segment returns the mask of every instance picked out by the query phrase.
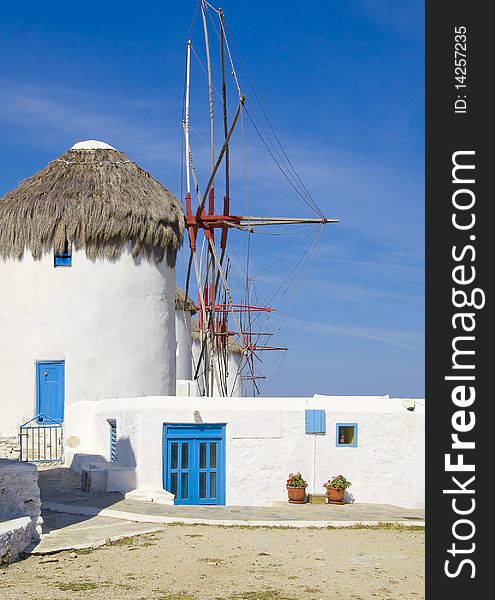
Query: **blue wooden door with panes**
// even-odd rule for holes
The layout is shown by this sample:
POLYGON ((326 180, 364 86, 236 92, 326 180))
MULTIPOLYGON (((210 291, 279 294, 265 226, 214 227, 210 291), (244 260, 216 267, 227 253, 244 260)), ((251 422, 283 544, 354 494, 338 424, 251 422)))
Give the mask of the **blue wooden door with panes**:
POLYGON ((63 422, 64 414, 64 361, 36 362, 36 412, 38 416, 38 422, 44 422, 43 416, 58 422, 63 422))
POLYGON ((202 425, 164 425, 164 487, 175 495, 175 504, 204 505, 225 505, 225 425, 202 425))

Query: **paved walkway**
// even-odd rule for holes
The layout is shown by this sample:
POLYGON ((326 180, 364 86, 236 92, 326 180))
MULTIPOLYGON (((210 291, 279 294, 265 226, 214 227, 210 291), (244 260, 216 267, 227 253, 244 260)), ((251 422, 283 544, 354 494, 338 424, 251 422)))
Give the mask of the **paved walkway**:
POLYGON ((226 525, 316 527, 345 526, 359 523, 366 524, 388 523, 423 524, 424 520, 423 511, 407 509, 389 505, 377 504, 348 504, 343 506, 306 504, 302 505, 278 504, 271 507, 217 506, 171 506, 148 502, 122 499, 114 494, 89 494, 84 498, 59 498, 55 501, 44 501, 42 506, 48 510, 88 516, 102 515, 110 517, 150 523, 174 523, 226 525))
POLYGON ((45 520, 44 534, 41 542, 34 552, 46 553, 62 549, 96 546, 111 540, 156 530, 160 525, 174 523, 234 526, 295 527, 341 527, 387 523, 424 526, 424 511, 380 504, 315 505, 311 504, 293 505, 283 502, 276 503, 270 507, 220 506, 171 506, 137 500, 123 499, 120 493, 85 493, 80 491, 79 478, 66 468, 40 469, 40 487, 42 498, 42 515, 45 520))
POLYGON ((65 550, 78 550, 88 548, 95 548, 120 539, 148 533, 162 529, 163 525, 144 523, 137 523, 100 516, 89 517, 55 512, 43 508, 43 534, 40 541, 29 553, 34 554, 49 554, 65 550))

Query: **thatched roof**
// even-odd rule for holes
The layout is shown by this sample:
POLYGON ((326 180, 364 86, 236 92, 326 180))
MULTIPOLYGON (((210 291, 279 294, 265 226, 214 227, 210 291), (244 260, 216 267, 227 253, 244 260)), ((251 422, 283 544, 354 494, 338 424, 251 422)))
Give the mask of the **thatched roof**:
POLYGON ((197 310, 196 304, 193 301, 189 296, 187 298, 184 291, 181 288, 177 287, 175 289, 175 310, 189 311, 192 315, 196 314, 197 310))
MULTIPOLYGON (((244 353, 242 347, 234 337, 235 336, 229 336, 228 343, 228 352, 239 355, 243 355, 244 353)), ((194 319, 191 322, 191 336, 194 341, 201 342, 201 335, 198 321, 194 319)))
POLYGON ((103 143, 90 141, 78 144, 0 199, 0 256, 21 259, 26 250, 30 251, 35 259, 40 259, 44 253, 63 252, 66 241, 76 249, 84 249, 89 259, 104 258, 114 260, 119 257, 124 247, 129 244, 133 256, 144 255, 158 263, 162 261, 166 252, 169 265, 174 266, 176 253, 182 242, 184 223, 181 205, 174 195, 148 173, 128 159, 126 155, 103 143))

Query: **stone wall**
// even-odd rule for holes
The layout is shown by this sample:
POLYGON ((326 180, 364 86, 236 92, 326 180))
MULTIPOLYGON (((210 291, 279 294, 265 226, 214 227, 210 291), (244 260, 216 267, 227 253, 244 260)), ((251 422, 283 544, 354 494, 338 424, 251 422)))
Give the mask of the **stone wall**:
POLYGON ((12 460, 0 459, 0 562, 9 562, 16 559, 31 545, 36 543, 40 538, 42 521, 41 514, 41 503, 37 469, 35 465, 28 463, 22 463, 12 460))
POLYGON ((3 436, 0 436, 0 458, 6 458, 15 460, 19 460, 20 451, 19 440, 17 436, 11 436, 7 437, 3 436))

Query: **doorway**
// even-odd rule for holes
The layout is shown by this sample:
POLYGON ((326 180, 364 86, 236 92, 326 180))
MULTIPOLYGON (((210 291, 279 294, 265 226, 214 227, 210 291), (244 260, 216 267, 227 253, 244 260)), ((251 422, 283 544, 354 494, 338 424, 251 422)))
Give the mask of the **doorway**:
POLYGON ((174 494, 176 505, 225 505, 225 424, 197 424, 195 425, 164 425, 163 455, 164 475, 164 488, 174 494))
POLYGON ((38 422, 42 423, 45 417, 58 423, 62 423, 64 418, 64 409, 65 365, 64 361, 41 361, 36 363, 36 413, 38 422))

